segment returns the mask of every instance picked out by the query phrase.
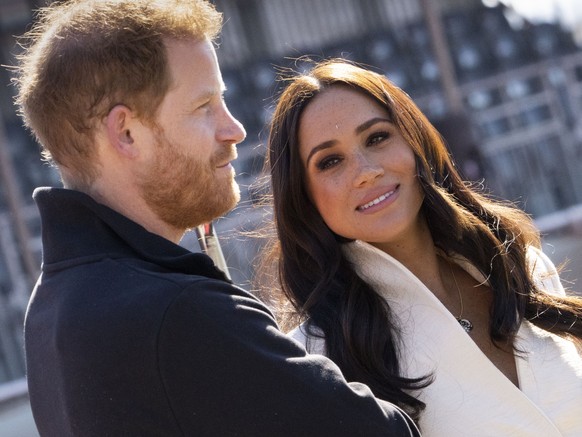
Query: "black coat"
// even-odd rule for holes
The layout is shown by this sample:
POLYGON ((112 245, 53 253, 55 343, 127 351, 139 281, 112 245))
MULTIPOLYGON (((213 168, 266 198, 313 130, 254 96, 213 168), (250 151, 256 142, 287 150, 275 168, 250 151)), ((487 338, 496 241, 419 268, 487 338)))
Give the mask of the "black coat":
POLYGON ((373 398, 366 386, 346 383, 336 366, 324 357, 306 354, 304 348, 280 333, 270 311, 252 295, 230 284, 207 256, 193 253, 147 230, 82 193, 63 189, 38 189, 34 195, 42 216, 43 269, 29 304, 25 325, 27 373, 33 415, 42 436, 310 436, 411 436, 409 419, 391 405, 373 398))

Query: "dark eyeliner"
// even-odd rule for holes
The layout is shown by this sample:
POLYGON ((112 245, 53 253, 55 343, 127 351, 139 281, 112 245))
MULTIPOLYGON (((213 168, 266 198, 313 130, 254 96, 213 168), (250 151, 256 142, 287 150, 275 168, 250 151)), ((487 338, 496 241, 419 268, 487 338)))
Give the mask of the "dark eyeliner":
POLYGON ((382 142, 385 140, 389 139, 391 136, 390 132, 386 131, 376 131, 368 136, 367 143, 367 144, 372 145, 374 145, 382 142))
POLYGON ((340 158, 336 156, 326 156, 316 163, 316 168, 321 171, 324 171, 332 167, 340 161, 340 158))

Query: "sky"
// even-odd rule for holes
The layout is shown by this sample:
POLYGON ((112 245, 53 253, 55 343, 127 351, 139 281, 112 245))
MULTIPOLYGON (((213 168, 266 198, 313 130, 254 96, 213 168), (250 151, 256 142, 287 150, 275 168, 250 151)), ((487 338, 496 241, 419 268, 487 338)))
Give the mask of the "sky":
POLYGON ((576 40, 580 45, 582 42, 582 0, 482 0, 485 5, 491 6, 495 6, 500 2, 511 7, 521 16, 534 23, 545 22, 554 22, 559 21, 564 28, 573 32, 576 40))

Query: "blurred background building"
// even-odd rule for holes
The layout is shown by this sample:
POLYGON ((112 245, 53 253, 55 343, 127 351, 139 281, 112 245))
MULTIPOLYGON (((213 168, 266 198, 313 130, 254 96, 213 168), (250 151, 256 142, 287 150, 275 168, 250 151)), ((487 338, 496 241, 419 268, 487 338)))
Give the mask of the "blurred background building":
MULTIPOLYGON (((314 60, 342 56, 382 72, 410 95, 444 135, 465 178, 482 182, 493 195, 514 201, 534 217, 542 230, 549 232, 569 226, 582 216, 582 118, 582 0, 542 0, 530 1, 506 0, 213 0, 226 19, 218 53, 227 89, 226 100, 233 113, 247 128, 247 139, 239 148, 238 170, 243 198, 242 205, 217 227, 227 236, 234 229, 256 224, 260 217, 252 210, 254 182, 262 167, 267 133, 264 127, 271 114, 275 96, 280 89, 277 74, 309 68, 305 55, 314 60), (531 10, 545 6, 545 15, 553 20, 538 20, 531 10)), ((22 348, 22 321, 29 293, 39 270, 41 254, 39 219, 30 195, 36 186, 60 184, 57 172, 39 159, 39 148, 23 128, 12 104, 13 92, 8 68, 0 69, 0 321, 0 399, 4 383, 23 380, 24 372, 22 348)), ((0 0, 0 63, 13 66, 19 49, 14 36, 22 34, 34 19, 31 11, 47 2, 31 0, 0 0)), ((235 282, 248 281, 256 248, 247 238, 227 238, 227 254, 235 282)), ((195 239, 188 236, 183 244, 195 244, 195 239)))

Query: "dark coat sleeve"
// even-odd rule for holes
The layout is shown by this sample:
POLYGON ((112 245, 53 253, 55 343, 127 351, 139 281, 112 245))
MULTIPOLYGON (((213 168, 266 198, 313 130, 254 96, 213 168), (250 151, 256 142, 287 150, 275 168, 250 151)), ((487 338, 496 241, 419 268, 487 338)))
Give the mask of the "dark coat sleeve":
POLYGON ((336 365, 323 356, 307 354, 303 347, 280 332, 270 312, 258 301, 240 289, 218 281, 206 280, 182 291, 168 308, 158 338, 159 371, 167 394, 169 404, 184 435, 211 436, 417 436, 417 432, 409 417, 392 405, 374 397, 365 385, 346 382, 336 365))

